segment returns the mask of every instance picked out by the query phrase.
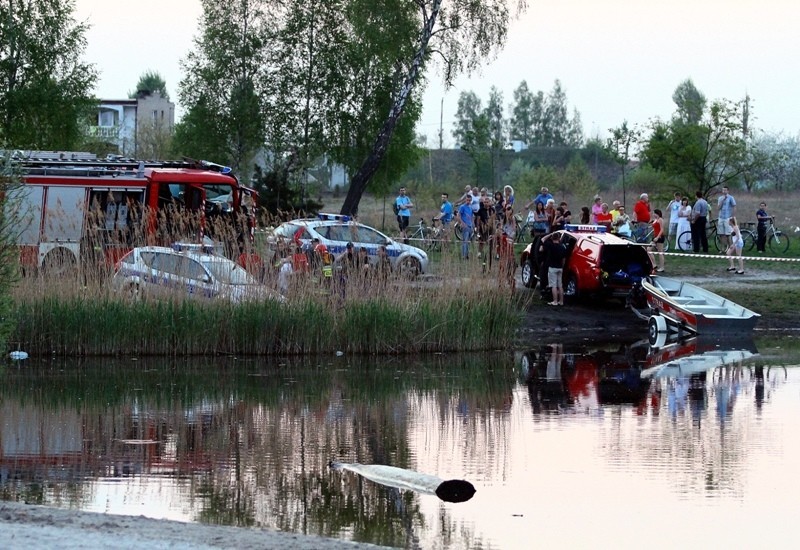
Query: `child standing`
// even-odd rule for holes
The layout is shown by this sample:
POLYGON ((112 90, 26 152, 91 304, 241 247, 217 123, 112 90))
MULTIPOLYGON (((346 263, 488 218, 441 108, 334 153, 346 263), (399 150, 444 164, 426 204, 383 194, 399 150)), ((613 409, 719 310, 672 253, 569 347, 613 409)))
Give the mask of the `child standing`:
POLYGON ((731 228, 730 239, 730 243, 725 254, 728 256, 730 263, 729 267, 727 271, 733 271, 737 274, 744 274, 742 253, 744 243, 742 235, 735 218, 731 217, 729 223, 731 228), (734 263, 734 256, 738 257, 739 269, 735 271, 734 263))
POLYGON ((653 209, 653 219, 651 223, 653 228, 653 236, 652 247, 654 247, 656 251, 658 267, 656 269, 657 272, 663 272, 665 260, 664 257, 664 245, 666 237, 664 230, 664 222, 662 217, 662 213, 660 209, 653 209))

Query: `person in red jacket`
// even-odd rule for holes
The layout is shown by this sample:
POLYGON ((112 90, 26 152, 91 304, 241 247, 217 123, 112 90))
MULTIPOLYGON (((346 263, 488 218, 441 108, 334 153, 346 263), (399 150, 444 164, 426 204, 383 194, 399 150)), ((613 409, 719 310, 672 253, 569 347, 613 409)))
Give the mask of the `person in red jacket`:
POLYGON ((634 206, 634 217, 633 222, 649 224, 651 220, 651 210, 649 202, 649 198, 647 193, 642 193, 639 200, 634 206))

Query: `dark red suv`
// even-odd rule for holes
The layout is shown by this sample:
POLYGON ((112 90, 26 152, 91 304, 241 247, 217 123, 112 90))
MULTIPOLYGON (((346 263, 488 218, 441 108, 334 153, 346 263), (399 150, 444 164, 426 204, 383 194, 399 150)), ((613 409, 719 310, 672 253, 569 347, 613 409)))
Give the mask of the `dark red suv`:
MULTIPOLYGON (((566 246, 567 254, 563 275, 564 292, 565 296, 574 298, 583 294, 601 294, 619 297, 626 297, 634 283, 651 274, 653 267, 651 259, 645 247, 605 232, 605 227, 589 225, 568 225, 566 229, 557 233, 563 234, 562 241, 566 246)), ((540 251, 540 240, 538 236, 521 254, 522 280, 526 287, 533 288, 539 281, 542 294, 547 290, 547 270, 544 253, 540 251)))

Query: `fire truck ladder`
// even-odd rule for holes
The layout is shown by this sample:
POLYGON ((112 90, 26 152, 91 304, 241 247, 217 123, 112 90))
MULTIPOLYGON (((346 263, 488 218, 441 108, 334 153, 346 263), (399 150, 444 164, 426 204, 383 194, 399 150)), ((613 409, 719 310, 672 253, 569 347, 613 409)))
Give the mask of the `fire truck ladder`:
POLYGON ((175 160, 165 161, 148 161, 117 157, 102 159, 97 159, 93 154, 79 153, 62 153, 32 152, 24 154, 18 152, 10 157, 13 165, 18 167, 23 173, 31 175, 77 175, 76 171, 86 171, 85 175, 97 176, 102 175, 114 176, 135 173, 137 177, 143 177, 145 168, 175 168, 205 170, 212 171, 233 176, 231 168, 208 161, 192 159, 187 157, 180 161, 175 160))

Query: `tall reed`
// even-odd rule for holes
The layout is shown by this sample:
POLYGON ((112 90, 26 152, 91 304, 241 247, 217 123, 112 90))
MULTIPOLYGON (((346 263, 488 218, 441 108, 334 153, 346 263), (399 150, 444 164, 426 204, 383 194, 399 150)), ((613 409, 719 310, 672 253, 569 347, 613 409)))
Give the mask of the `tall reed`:
POLYGON ((166 297, 147 296, 137 301, 111 291, 105 282, 90 282, 85 285, 71 285, 66 281, 47 284, 39 278, 24 278, 15 291, 17 326, 11 342, 30 353, 61 355, 198 355, 221 354, 246 355, 285 355, 341 352, 363 354, 387 354, 504 348, 511 342, 519 317, 519 308, 512 293, 488 291, 486 285, 451 286, 438 281, 422 284, 396 280, 380 285, 358 279, 334 284, 330 290, 323 290, 319 278, 297 277, 285 303, 267 300, 235 304, 222 300, 193 299, 180 294, 166 297))
MULTIPOLYGON (((104 261, 103 250, 155 244, 144 229, 149 226, 148 217, 165 214, 131 207, 125 230, 106 231, 105 209, 94 209, 91 227, 81 244, 83 257, 78 270, 67 254, 51 259, 43 271, 27 273, 12 292, 14 318, 18 321, 10 343, 31 353, 65 355, 287 355, 341 352, 356 354, 391 354, 504 348, 512 341, 520 310, 513 293, 498 284, 497 267, 460 261, 457 243, 432 256, 429 268, 434 274, 413 281, 393 275, 386 280, 360 272, 345 274, 337 270, 329 280, 320 273, 299 273, 293 276, 286 302, 262 301, 233 304, 222 300, 210 301, 191 299, 182 293, 166 296, 147 295, 136 301, 111 289, 112 266, 104 261)), ((259 278, 266 286, 277 288, 276 260, 291 254, 293 242, 275 243, 241 241, 237 235, 245 220, 230 224, 222 217, 204 219, 205 233, 220 240, 222 253, 236 259, 242 245, 265 260, 259 278)), ((197 213, 183 212, 157 221, 156 243, 192 240, 202 222, 197 213)), ((264 220, 276 224, 280 219, 264 220)))

